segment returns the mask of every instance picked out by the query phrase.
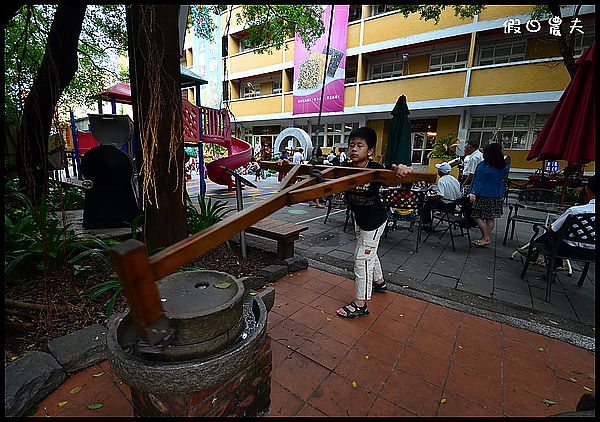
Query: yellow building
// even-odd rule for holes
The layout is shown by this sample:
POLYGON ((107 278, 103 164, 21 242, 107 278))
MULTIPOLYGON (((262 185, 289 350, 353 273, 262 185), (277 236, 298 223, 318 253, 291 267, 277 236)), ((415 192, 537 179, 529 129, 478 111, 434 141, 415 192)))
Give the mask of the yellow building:
MULTIPOLYGON (((374 158, 379 158, 386 152, 390 113, 400 95, 406 95, 412 126, 412 159, 414 165, 427 164, 427 156, 435 139, 453 132, 460 142, 459 153, 467 140, 475 140, 483 147, 496 133, 512 160, 511 177, 519 179, 542 167, 539 162, 525 160, 533 142, 570 80, 560 54, 557 37, 551 34, 548 19, 540 19, 541 29, 533 33, 525 28, 532 6, 489 5, 476 17, 460 20, 451 7, 442 13, 439 23, 420 20, 418 13, 404 17, 399 11, 388 11, 386 5, 351 5, 347 36, 344 112, 322 114, 320 127, 316 128, 318 114, 292 115, 294 57, 294 39, 289 39, 286 49, 258 54, 243 41, 248 36, 242 25, 236 24, 239 7, 233 9, 229 33, 223 36, 224 97, 235 117, 239 130, 238 135, 258 146, 272 146, 277 135, 286 127, 298 127, 313 135, 312 141, 327 153, 334 144, 346 142, 351 129, 365 124, 376 130, 379 141, 374 158), (507 19, 520 19, 522 33, 506 33, 507 19)), ((574 32, 576 58, 595 38, 595 6, 582 6, 579 15, 583 33, 574 32)), ((571 22, 574 7, 562 8, 563 20, 571 22)), ((221 16, 223 29, 228 18, 227 10, 221 16)), ((586 172, 595 171, 593 163, 586 167, 586 172)))

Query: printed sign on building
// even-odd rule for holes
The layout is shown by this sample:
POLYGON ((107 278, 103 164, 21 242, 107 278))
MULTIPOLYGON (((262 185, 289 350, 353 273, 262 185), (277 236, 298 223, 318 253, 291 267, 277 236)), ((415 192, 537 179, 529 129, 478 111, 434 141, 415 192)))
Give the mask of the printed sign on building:
POLYGON ((323 35, 311 46, 305 46, 298 34, 295 34, 293 98, 293 115, 312 113, 318 113, 321 102, 321 94, 323 95, 322 106, 322 112, 336 112, 344 110, 344 89, 349 5, 329 5, 324 9, 322 17, 325 28, 323 35), (333 7, 333 19, 328 49, 329 27, 332 9, 333 7), (325 82, 323 90, 323 80, 325 76, 325 82))

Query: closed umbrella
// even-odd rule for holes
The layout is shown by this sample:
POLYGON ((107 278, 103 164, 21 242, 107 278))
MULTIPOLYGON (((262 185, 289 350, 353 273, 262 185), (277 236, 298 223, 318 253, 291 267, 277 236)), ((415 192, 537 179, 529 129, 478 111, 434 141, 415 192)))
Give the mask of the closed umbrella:
POLYGON ((385 166, 389 168, 393 164, 400 164, 411 165, 411 132, 410 121, 408 117, 409 112, 405 95, 401 95, 398 99, 394 108, 391 113, 392 117, 389 130, 387 150, 385 156, 385 166))
MULTIPOLYGON (((595 42, 593 42, 575 63, 576 71, 575 75, 566 88, 528 154, 527 160, 564 160, 571 164, 587 163, 595 160, 595 105, 596 101, 595 80, 595 42)), ((564 198, 565 189, 563 189, 563 196, 562 202, 564 198)))

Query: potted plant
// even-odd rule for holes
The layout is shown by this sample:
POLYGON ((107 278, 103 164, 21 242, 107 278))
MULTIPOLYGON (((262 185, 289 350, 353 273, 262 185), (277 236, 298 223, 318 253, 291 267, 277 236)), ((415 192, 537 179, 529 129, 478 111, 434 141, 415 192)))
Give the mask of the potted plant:
MULTIPOLYGON (((449 161, 456 157, 456 147, 459 141, 454 139, 454 131, 453 131, 444 136, 441 136, 434 142, 432 150, 428 156, 429 161, 428 168, 429 172, 437 172, 435 165, 436 164, 449 161)), ((458 179, 458 167, 454 167, 450 173, 458 179)))

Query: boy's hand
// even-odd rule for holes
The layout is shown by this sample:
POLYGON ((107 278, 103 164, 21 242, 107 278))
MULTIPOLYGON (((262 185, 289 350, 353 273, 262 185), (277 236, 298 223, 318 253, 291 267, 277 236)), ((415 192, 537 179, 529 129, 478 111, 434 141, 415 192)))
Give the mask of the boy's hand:
POLYGON ((392 164, 391 169, 393 171, 395 171, 397 177, 402 178, 408 175, 413 172, 413 168, 407 166, 403 164, 392 164))

